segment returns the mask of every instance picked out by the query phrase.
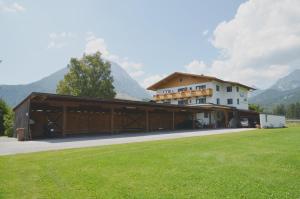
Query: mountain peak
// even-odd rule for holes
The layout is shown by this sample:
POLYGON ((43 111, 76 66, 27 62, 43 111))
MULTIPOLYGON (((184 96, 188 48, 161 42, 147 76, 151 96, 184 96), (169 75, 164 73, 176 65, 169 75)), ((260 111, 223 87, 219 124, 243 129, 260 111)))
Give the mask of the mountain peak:
POLYGON ((271 85, 271 89, 277 89, 275 90, 285 91, 294 89, 300 87, 300 69, 297 69, 295 70, 286 76, 282 78, 280 78, 272 87, 271 85))
POLYGON ((250 96, 249 101, 251 103, 259 104, 265 108, 266 110, 271 111, 273 106, 277 104, 288 104, 298 102, 300 99, 300 69, 297 69, 292 72, 286 76, 280 79, 272 86, 269 89, 263 90, 255 95, 250 96))

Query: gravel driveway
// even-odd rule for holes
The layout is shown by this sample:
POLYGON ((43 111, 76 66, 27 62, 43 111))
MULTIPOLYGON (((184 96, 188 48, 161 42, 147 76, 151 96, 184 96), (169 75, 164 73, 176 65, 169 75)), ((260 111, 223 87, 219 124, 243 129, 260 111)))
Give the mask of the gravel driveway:
POLYGON ((230 133, 237 132, 253 130, 254 129, 219 129, 184 131, 166 132, 144 133, 137 134, 137 133, 128 134, 110 135, 105 136, 101 135, 73 137, 50 139, 44 139, 31 141, 19 142, 14 138, 0 137, 0 155, 5 155, 36 152, 43 151, 55 150, 87 147, 108 145, 128 143, 149 141, 158 140, 162 140, 179 138, 199 136, 230 133))

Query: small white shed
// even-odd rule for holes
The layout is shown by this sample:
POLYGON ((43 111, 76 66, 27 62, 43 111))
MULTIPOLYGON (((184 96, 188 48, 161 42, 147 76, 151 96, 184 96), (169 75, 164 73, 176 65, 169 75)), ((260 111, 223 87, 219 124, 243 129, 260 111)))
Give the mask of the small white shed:
POLYGON ((260 114, 260 124, 261 128, 281 128, 286 126, 286 120, 285 116, 276 115, 268 114, 260 114))

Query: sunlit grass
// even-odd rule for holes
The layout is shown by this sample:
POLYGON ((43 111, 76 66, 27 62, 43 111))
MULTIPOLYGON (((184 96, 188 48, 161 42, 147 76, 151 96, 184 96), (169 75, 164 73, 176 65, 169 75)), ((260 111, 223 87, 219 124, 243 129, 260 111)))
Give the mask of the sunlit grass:
POLYGON ((300 128, 268 129, 237 133, 170 140, 89 148, 66 150, 18 155, 0 157, 0 198, 300 198, 300 128))

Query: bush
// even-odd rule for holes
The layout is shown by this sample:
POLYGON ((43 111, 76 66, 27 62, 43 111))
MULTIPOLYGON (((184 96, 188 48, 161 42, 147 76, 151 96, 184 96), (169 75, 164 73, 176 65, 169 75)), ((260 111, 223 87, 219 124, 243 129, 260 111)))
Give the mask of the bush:
POLYGON ((13 112, 10 108, 8 112, 5 116, 4 114, 4 135, 11 137, 13 136, 13 130, 14 114, 13 112))
POLYGON ((0 127, 0 135, 4 135, 11 136, 13 135, 13 128, 14 114, 12 110, 9 106, 4 100, 0 99, 0 109, 2 112, 2 117, 3 117, 0 121, 1 122, 0 127))

